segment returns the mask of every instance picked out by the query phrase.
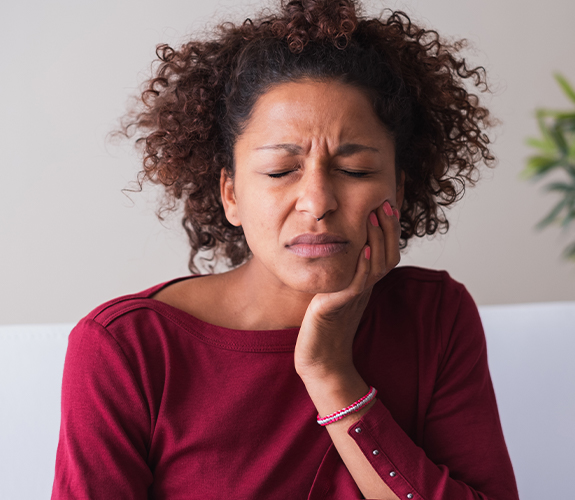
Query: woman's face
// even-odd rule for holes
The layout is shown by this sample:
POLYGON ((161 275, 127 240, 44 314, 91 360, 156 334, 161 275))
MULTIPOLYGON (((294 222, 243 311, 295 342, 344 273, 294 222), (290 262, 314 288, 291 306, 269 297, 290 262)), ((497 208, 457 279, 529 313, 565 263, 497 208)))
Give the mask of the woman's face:
POLYGON ((403 190, 396 183, 393 140, 377 117, 367 97, 357 88, 333 81, 321 82, 305 80, 279 84, 258 99, 246 128, 235 144, 235 177, 233 181, 222 174, 222 197, 228 220, 233 224, 242 226, 253 257, 248 265, 257 267, 262 277, 298 291, 309 293, 330 292, 343 289, 351 282, 360 253, 367 240, 368 215, 388 200, 393 207, 400 207, 403 190))

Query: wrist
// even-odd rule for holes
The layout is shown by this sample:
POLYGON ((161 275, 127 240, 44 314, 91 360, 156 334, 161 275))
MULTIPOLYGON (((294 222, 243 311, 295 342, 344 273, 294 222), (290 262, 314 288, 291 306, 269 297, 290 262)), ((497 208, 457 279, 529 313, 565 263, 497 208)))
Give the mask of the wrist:
POLYGON ((369 392, 348 406, 328 415, 322 416, 318 414, 317 419, 317 423, 322 426, 325 426, 333 424, 347 417, 360 412, 364 409, 369 408, 370 403, 374 402, 378 391, 373 387, 369 387, 369 392))
MULTIPOLYGON (((321 417, 332 414, 342 409, 347 407, 366 395, 369 391, 368 385, 354 368, 352 372, 324 374, 320 377, 302 377, 308 393, 321 417)), ((345 418, 346 421, 354 415, 359 418, 372 404, 365 406, 360 412, 351 414, 345 418)))
POLYGON ((313 370, 308 370, 304 373, 298 373, 309 393, 323 392, 327 394, 333 394, 346 393, 352 391, 362 390, 368 386, 353 365, 345 368, 333 369, 328 369, 325 367, 317 367, 313 370))
POLYGON ((296 361, 295 368, 297 373, 305 384, 326 384, 338 385, 345 380, 350 380, 359 376, 352 360, 337 360, 331 359, 326 362, 318 361, 308 364, 298 364, 296 361))

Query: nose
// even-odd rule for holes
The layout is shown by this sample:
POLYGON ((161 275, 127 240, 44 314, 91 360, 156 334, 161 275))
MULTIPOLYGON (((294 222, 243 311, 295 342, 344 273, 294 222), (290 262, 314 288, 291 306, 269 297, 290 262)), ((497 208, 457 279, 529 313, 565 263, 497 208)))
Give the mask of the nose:
POLYGON ((321 219, 329 213, 337 210, 337 199, 333 183, 326 168, 306 168, 303 175, 299 181, 299 190, 296 208, 299 212, 307 214, 316 219, 321 219))

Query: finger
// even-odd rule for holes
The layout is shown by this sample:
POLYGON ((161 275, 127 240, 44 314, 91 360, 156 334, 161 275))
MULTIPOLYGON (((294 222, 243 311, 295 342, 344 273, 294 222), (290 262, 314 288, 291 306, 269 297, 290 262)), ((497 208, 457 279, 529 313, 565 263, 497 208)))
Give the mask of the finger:
POLYGON ((346 289, 349 294, 354 296, 362 293, 366 290, 368 281, 370 274, 373 255, 373 250, 369 245, 365 245, 362 249, 359 256, 354 276, 350 284, 346 289))
POLYGON ((384 229, 379 219, 383 219, 383 214, 378 214, 379 209, 369 214, 367 232, 368 244, 371 248, 371 258, 370 275, 368 279, 368 286, 372 286, 378 281, 387 273, 386 260, 386 245, 384 235, 384 229))
POLYGON ((399 242, 401 231, 399 220, 400 218, 399 211, 387 201, 381 206, 381 214, 382 216, 380 220, 384 238, 386 251, 385 258, 385 265, 388 272, 399 264, 400 260, 399 242))
POLYGON ((399 263, 400 256, 399 251, 399 238, 400 234, 399 217, 399 212, 390 205, 388 200, 369 217, 370 223, 368 229, 368 243, 373 248, 370 281, 370 287, 381 279, 392 269, 399 263))
MULTIPOLYGON (((359 255, 354 275, 351 282, 345 289, 335 292, 316 294, 312 300, 306 314, 311 313, 319 317, 331 316, 335 310, 341 312, 342 308, 347 308, 347 310, 360 310, 360 316, 363 311, 369 298, 371 290, 367 285, 367 281, 370 273, 371 251, 369 245, 364 245, 359 255)), ((344 321, 349 319, 349 313, 344 321)))

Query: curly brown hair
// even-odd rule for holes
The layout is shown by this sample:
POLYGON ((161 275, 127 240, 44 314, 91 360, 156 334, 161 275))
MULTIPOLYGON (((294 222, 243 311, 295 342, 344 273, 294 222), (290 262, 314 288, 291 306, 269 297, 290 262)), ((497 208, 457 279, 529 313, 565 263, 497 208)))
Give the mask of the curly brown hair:
POLYGON ((443 209, 460 199, 467 185, 475 185, 480 161, 490 166, 494 161, 485 130, 493 124, 488 110, 480 105, 478 96, 465 89, 468 82, 481 91, 488 90, 483 66, 471 68, 459 54, 466 40, 448 43, 433 30, 426 30, 412 23, 405 13, 392 10, 386 18, 364 18, 355 0, 283 0, 277 13, 246 20, 240 25, 226 23, 218 27, 209 39, 191 40, 177 49, 164 44, 157 47, 158 62, 153 77, 146 82, 138 108, 129 113, 122 131, 143 148, 143 168, 138 177, 139 187, 147 180, 164 186, 166 196, 158 214, 183 206, 183 225, 191 243, 190 271, 197 271, 195 258, 200 250, 210 249, 226 258, 232 267, 249 259, 250 253, 242 228, 231 225, 225 216, 220 195, 219 180, 222 168, 233 178, 234 169, 233 148, 258 98, 275 84, 303 79, 335 80, 359 87, 370 98, 378 116, 392 134, 396 151, 396 169, 405 173, 405 195, 401 211, 401 248, 413 236, 422 236, 447 231, 449 225, 443 209))

